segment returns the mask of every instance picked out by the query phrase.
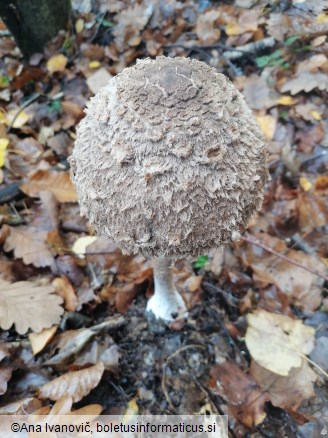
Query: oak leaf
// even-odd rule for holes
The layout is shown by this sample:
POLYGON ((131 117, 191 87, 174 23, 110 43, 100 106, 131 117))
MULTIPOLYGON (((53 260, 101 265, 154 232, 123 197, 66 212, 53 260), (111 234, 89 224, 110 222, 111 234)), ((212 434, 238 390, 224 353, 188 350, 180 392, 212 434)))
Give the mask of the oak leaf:
POLYGON ((10 283, 0 279, 0 325, 3 330, 8 330, 14 323, 16 331, 20 334, 25 334, 30 327, 34 332, 39 332, 43 329, 59 323, 61 314, 63 313, 63 309, 60 305, 62 299, 53 293, 53 288, 49 285, 45 285, 41 286, 35 283, 27 281, 22 281, 14 283, 10 283))
POLYGON ((72 397, 74 403, 78 402, 90 392, 94 388, 98 385, 103 374, 104 370, 104 366, 102 362, 88 368, 77 371, 73 371, 63 375, 43 385, 38 391, 38 398, 45 399, 58 400, 66 395, 72 397))
POLYGON ((32 264, 37 267, 43 267, 52 266, 54 262, 54 258, 46 242, 48 231, 40 231, 33 227, 29 227, 21 226, 22 227, 10 228, 10 235, 8 236, 4 245, 4 250, 8 252, 13 250, 16 258, 22 258, 25 264, 32 264))
POLYGON ((68 172, 51 172, 47 170, 38 170, 29 180, 27 183, 21 186, 21 190, 26 194, 31 197, 39 197, 41 191, 50 191, 54 195, 58 202, 77 202, 77 195, 74 187, 70 179, 68 172))
POLYGON ((302 360, 304 356, 310 353, 314 347, 314 337, 315 331, 312 327, 304 325, 302 321, 293 319, 287 316, 275 314, 260 309, 253 313, 247 316, 248 327, 245 338, 246 345, 253 359, 262 367, 276 374, 283 376, 288 376, 292 368, 299 368, 302 364, 302 360))

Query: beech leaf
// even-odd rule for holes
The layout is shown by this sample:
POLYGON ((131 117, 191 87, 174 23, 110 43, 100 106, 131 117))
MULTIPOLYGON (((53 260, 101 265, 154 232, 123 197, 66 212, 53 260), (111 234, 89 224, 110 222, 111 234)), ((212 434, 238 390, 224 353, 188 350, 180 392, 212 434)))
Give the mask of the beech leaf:
POLYGON ((78 402, 90 392, 94 388, 98 385, 103 374, 104 370, 104 366, 102 362, 88 368, 77 371, 73 371, 63 375, 47 383, 40 388, 37 395, 42 399, 58 400, 64 396, 71 396, 74 403, 78 402))
POLYGON ((255 312, 247 316, 248 326, 245 339, 248 350, 255 361, 264 368, 277 374, 283 376, 287 376, 292 368, 297 368, 301 366, 303 357, 311 352, 314 347, 314 336, 315 332, 314 328, 304 325, 302 321, 293 319, 287 316, 275 314, 260 309, 255 312))

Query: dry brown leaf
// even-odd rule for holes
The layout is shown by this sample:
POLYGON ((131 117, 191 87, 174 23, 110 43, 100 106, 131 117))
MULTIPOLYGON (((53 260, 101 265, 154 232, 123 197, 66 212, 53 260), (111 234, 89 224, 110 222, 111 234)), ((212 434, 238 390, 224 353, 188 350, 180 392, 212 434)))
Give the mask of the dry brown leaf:
POLYGON ((262 423, 266 416, 265 409, 265 404, 270 398, 268 393, 262 391, 251 376, 246 375, 234 362, 226 361, 211 368, 210 374, 215 386, 213 392, 218 394, 227 401, 230 413, 234 416, 246 426, 251 428, 262 423))
POLYGON ((235 36, 240 35, 246 32, 253 32, 257 31, 259 23, 258 24, 259 16, 259 11, 255 10, 244 10, 238 18, 238 22, 232 23, 228 23, 225 29, 226 34, 229 36, 235 36))
POLYGON ((42 402, 36 398, 32 397, 27 397, 5 405, 0 408, 0 415, 25 415, 38 409, 42 406, 42 402))
POLYGON ((54 258, 46 242, 48 231, 40 231, 33 227, 28 227, 22 226, 20 227, 10 228, 10 234, 7 238, 3 249, 8 252, 13 250, 16 258, 22 258, 25 264, 32 264, 37 267, 43 267, 52 266, 54 263, 54 258))
POLYGON ((260 309, 255 312, 247 315, 248 326, 245 338, 246 345, 253 359, 266 369, 276 374, 283 376, 287 376, 292 368, 299 368, 302 364, 302 358, 311 352, 314 346, 314 338, 315 330, 309 326, 305 326, 301 320, 295 320, 287 316, 270 313, 264 310, 260 309))
POLYGON ((73 287, 69 280, 66 277, 62 276, 64 277, 54 279, 52 283, 56 291, 56 293, 64 299, 64 306, 67 311, 74 312, 76 309, 78 305, 78 300, 73 287))
POLYGON ((101 88, 107 85, 108 85, 109 81, 112 77, 112 75, 104 68, 102 68, 90 76, 88 77, 87 82, 86 80, 88 86, 92 93, 97 93, 100 89, 101 88))
POLYGON ((94 388, 99 384, 104 371, 104 366, 102 362, 90 367, 79 371, 75 371, 65 374, 42 386, 38 391, 38 397, 45 399, 58 400, 66 395, 72 397, 74 403, 79 401, 89 393, 94 388))
MULTIPOLYGON (((281 291, 287 295, 291 303, 307 310, 314 310, 320 306, 321 300, 322 287, 324 280, 314 274, 277 257, 256 246, 248 244, 240 249, 243 262, 253 270, 253 279, 259 286, 264 287, 274 283, 281 291)), ((305 266, 313 269, 325 274, 326 270, 325 265, 320 261, 318 257, 299 251, 288 249, 283 241, 270 235, 262 232, 259 236, 259 240, 267 246, 305 266)))
POLYGON ((254 74, 249 77, 245 78, 243 82, 244 87, 243 90, 243 94, 248 104, 251 108, 255 110, 266 109, 270 108, 276 105, 279 98, 279 94, 275 91, 273 85, 270 84, 270 78, 265 78, 256 74, 254 74))
POLYGON ((116 45, 121 52, 126 50, 126 45, 135 45, 135 39, 140 37, 140 31, 144 29, 154 10, 154 5, 150 2, 143 1, 141 4, 136 4, 133 6, 123 10, 116 15, 117 24, 114 29, 112 33, 115 38, 116 45))
POLYGON ((77 197, 75 189, 72 183, 68 172, 51 172, 47 170, 38 170, 29 180, 27 183, 21 186, 21 190, 26 194, 31 197, 39 197, 41 191, 50 191, 54 195, 58 202, 77 202, 77 197))
POLYGON ((20 334, 25 334, 29 328, 38 333, 43 329, 59 323, 61 314, 63 313, 63 309, 60 305, 63 299, 53 294, 54 291, 52 286, 48 285, 41 286, 35 283, 27 281, 23 281, 12 283, 0 280, 0 325, 3 330, 9 330, 14 323, 16 331, 20 334))
POLYGON ((303 358, 302 365, 298 368, 293 368, 287 376, 280 376, 260 366, 256 361, 252 361, 250 369, 250 373, 263 390, 268 392, 270 395, 272 404, 282 409, 297 410, 302 401, 310 398, 315 395, 313 385, 317 377, 316 373, 311 369, 307 362, 303 358))
POLYGON ((288 80, 282 87, 281 90, 283 92, 289 92, 294 95, 302 91, 309 92, 316 88, 327 91, 328 89, 328 78, 326 74, 321 72, 313 73, 305 71, 300 73, 296 78, 288 80))
POLYGON ((197 19, 196 29, 196 33, 199 40, 204 44, 211 44, 217 42, 220 38, 221 32, 219 28, 216 24, 216 20, 220 17, 220 12, 213 9, 199 15, 197 19))
POLYGON ((48 365, 52 366, 65 364, 73 356, 79 353, 89 341, 91 339, 100 332, 113 328, 117 328, 123 325, 125 320, 120 314, 116 316, 112 316, 110 319, 89 328, 84 328, 77 330, 68 330, 61 334, 57 338, 58 341, 55 347, 54 351, 58 351, 55 355, 45 362, 48 365))
POLYGON ((55 334, 57 330, 58 326, 54 326, 46 329, 44 329, 39 333, 30 333, 28 337, 30 342, 33 354, 34 355, 35 355, 42 351, 45 346, 49 343, 55 334))

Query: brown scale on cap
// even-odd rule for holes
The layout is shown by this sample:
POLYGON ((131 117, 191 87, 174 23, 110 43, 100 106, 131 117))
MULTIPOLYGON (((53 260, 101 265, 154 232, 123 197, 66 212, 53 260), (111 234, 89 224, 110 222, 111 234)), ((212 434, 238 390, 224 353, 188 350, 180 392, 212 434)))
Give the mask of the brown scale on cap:
POLYGON ((86 216, 99 234, 113 238, 125 253, 141 253, 154 257, 165 255, 173 260, 197 256, 238 238, 245 229, 253 213, 261 207, 265 183, 268 179, 265 144, 259 128, 243 97, 226 77, 202 62, 185 58, 168 58, 161 56, 155 60, 147 59, 138 62, 135 66, 125 69, 115 77, 90 100, 86 111, 87 115, 78 126, 76 143, 71 159, 72 177, 77 189, 82 215, 86 216))

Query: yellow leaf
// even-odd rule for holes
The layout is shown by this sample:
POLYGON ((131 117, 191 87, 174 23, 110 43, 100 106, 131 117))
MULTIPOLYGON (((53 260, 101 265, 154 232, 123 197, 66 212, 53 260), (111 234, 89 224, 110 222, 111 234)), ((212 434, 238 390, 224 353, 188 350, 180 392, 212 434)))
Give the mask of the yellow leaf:
POLYGON ((306 192, 310 191, 312 187, 312 183, 305 177, 300 177, 299 182, 300 185, 302 189, 306 192))
POLYGON ((321 119, 321 114, 317 111, 313 110, 315 111, 311 111, 311 114, 313 118, 317 121, 320 121, 321 119))
POLYGON ((245 32, 244 28, 240 26, 236 23, 228 23, 225 29, 225 33, 229 36, 234 36, 239 35, 245 32))
POLYGON ((54 326, 50 328, 44 329, 39 333, 35 333, 33 332, 28 335, 29 339, 32 349, 33 355, 35 355, 42 351, 44 347, 48 344, 53 337, 57 330, 58 326, 54 326))
POLYGON ((47 68, 50 74, 51 73, 64 71, 65 68, 68 60, 67 59, 63 54, 58 54, 53 56, 48 60, 47 64, 47 68))
POLYGON ((6 154, 6 149, 9 143, 9 140, 6 138, 0 138, 0 167, 4 166, 6 154))
POLYGON ((139 414, 139 410, 135 397, 128 402, 127 406, 123 415, 123 420, 122 418, 123 423, 125 423, 129 422, 129 416, 133 415, 137 415, 139 414))
POLYGON ((278 99, 277 103, 281 105, 289 106, 294 105, 297 103, 297 100, 292 97, 288 95, 283 95, 278 99))
POLYGON ((7 119, 5 123, 9 126, 11 126, 14 128, 20 128, 27 123, 29 119, 29 115, 24 111, 20 111, 16 109, 12 110, 7 113, 7 119))
POLYGON ((82 32, 84 28, 84 19, 80 18, 76 21, 75 26, 75 30, 77 34, 82 32))
POLYGON ((276 122, 275 118, 270 115, 266 115, 264 116, 256 116, 257 121, 263 133, 266 140, 270 140, 273 138, 276 128, 276 122))
POLYGON ((89 64, 89 68, 92 69, 96 69, 100 67, 101 65, 102 64, 98 61, 91 61, 89 64))
POLYGON ((326 22, 327 20, 328 22, 328 14, 326 13, 321 13, 316 19, 317 24, 322 24, 326 22))

